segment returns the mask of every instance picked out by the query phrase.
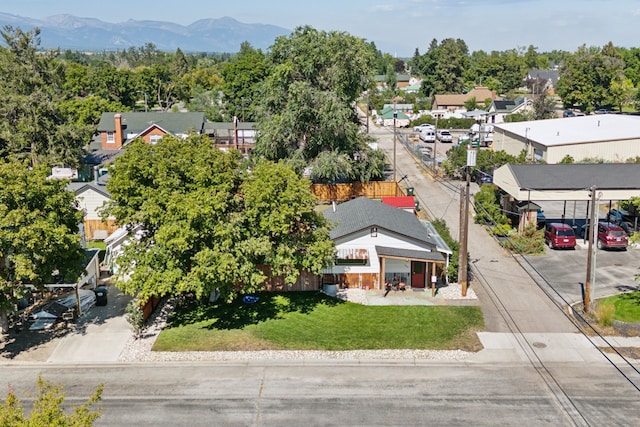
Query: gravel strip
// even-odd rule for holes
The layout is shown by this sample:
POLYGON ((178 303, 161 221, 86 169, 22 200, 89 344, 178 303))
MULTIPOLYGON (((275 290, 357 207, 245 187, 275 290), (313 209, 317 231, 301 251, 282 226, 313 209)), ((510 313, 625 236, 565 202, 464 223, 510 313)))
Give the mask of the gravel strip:
MULTIPOLYGON (((467 359, 475 353, 458 350, 369 350, 343 351, 272 350, 264 351, 230 351, 208 352, 201 351, 183 352, 162 352, 150 351, 159 333, 166 326, 166 320, 175 307, 176 300, 170 298, 148 319, 148 325, 138 339, 131 337, 119 357, 118 362, 169 362, 192 361, 237 361, 260 360, 295 360, 300 361, 323 360, 394 360, 398 361, 427 360, 460 361, 467 359)), ((456 284, 452 284, 447 287, 438 289, 438 297, 448 299, 472 299, 477 298, 472 289, 468 289, 466 298, 461 297, 461 287, 456 284)), ((367 304, 366 291, 359 289, 347 289, 338 293, 338 297, 353 302, 363 304, 367 304)))

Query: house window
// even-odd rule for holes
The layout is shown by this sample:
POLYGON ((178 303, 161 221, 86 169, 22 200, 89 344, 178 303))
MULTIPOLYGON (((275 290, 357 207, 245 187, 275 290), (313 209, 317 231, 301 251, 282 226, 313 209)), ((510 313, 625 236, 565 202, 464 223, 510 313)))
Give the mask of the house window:
POLYGON ((377 237, 378 235, 378 231, 377 227, 372 227, 371 230, 371 237, 377 237))
POLYGON ((153 145, 157 144, 162 138, 162 135, 150 135, 150 144, 153 145))
POLYGON ((115 143, 115 132, 109 131, 107 131, 106 136, 106 142, 109 143, 115 143))

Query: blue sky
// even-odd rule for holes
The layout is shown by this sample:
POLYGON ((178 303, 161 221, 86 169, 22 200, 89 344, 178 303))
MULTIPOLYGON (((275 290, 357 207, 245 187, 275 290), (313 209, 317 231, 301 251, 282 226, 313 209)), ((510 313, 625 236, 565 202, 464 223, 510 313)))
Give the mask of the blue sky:
POLYGON ((640 47, 638 32, 640 25, 640 0, 345 0, 242 0, 236 1, 196 0, 0 0, 0 12, 38 19, 59 14, 70 14, 80 17, 97 18, 110 23, 124 22, 130 19, 166 21, 187 25, 199 19, 229 16, 241 22, 271 24, 290 29, 307 24, 317 29, 343 31, 375 42, 379 49, 397 56, 411 56, 417 47, 424 54, 432 39, 459 38, 466 42, 470 50, 506 50, 535 45, 540 53, 556 49, 574 52, 579 45, 602 46, 611 40, 616 46, 640 47))

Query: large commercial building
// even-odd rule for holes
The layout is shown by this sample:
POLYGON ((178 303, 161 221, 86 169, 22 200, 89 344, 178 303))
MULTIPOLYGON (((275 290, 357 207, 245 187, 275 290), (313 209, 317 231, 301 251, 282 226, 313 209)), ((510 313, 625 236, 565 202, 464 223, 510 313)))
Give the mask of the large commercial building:
POLYGON ((622 163, 640 156, 640 117, 627 115, 611 114, 605 114, 532 121, 495 124, 493 150, 497 151, 502 150, 517 157, 524 149, 528 159, 554 164, 560 163, 565 156, 571 156, 575 162, 589 161, 622 163))

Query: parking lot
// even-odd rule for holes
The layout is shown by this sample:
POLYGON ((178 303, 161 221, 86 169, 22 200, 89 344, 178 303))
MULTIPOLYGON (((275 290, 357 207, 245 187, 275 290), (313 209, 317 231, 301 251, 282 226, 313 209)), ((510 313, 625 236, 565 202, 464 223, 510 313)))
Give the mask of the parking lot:
MULTIPOLYGON (((545 255, 525 257, 527 261, 534 270, 544 278, 557 293, 566 301, 571 303, 582 301, 582 289, 580 284, 586 281, 587 269, 588 242, 578 236, 575 250, 551 249, 547 247, 545 255)), ((591 285, 591 300, 610 295, 637 289, 640 283, 635 280, 636 275, 640 274, 640 248, 631 246, 625 251, 615 250, 596 250, 594 259, 596 272, 594 281, 591 285)), ((547 223, 554 222, 563 222, 580 230, 587 220, 587 202, 569 202, 554 201, 550 202, 535 202, 543 209, 547 223)), ((608 204, 601 204, 599 211, 599 217, 604 218, 609 208, 608 204)))

